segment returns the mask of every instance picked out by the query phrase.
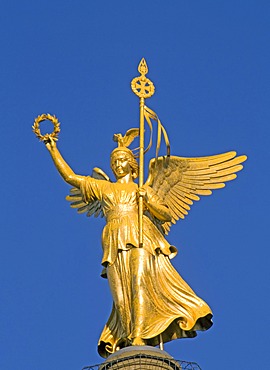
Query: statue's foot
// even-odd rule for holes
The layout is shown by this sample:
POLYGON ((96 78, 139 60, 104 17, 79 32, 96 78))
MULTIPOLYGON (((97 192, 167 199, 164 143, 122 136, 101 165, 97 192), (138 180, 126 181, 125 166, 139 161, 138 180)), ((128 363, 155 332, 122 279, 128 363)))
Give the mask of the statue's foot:
POLYGON ((146 345, 146 341, 143 339, 139 337, 137 337, 132 340, 132 345, 135 346, 142 346, 146 345))

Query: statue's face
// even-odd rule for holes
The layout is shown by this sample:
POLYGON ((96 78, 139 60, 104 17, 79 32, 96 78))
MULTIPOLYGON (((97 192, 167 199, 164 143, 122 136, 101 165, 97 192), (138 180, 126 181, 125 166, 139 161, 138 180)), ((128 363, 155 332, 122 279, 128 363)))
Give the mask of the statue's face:
POLYGON ((117 179, 125 177, 127 174, 131 174, 132 172, 127 154, 124 152, 120 152, 120 151, 116 153, 115 153, 112 158, 111 161, 111 167, 117 179))

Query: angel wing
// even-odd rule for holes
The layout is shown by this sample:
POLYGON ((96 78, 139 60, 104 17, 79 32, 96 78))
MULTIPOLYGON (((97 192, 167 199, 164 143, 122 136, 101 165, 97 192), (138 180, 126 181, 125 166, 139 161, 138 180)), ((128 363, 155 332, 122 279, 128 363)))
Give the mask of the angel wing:
POLYGON ((236 173, 244 167, 240 164, 248 158, 244 155, 237 157, 235 151, 229 152, 217 155, 197 158, 187 158, 174 156, 168 157, 160 157, 152 159, 149 164, 149 175, 145 185, 151 186, 169 208, 172 215, 172 221, 157 226, 167 235, 172 223, 176 223, 179 218, 184 219, 188 213, 193 202, 200 200, 199 195, 211 195, 213 189, 217 189, 225 187, 225 182, 233 180, 237 177, 236 173))
MULTIPOLYGON (((70 207, 72 208, 76 208, 78 213, 80 214, 85 212, 87 217, 94 215, 94 217, 98 217, 99 216, 104 217, 104 214, 100 203, 98 199, 93 199, 88 203, 84 202, 82 193, 81 193, 80 189, 76 188, 71 188, 70 193, 66 198, 70 203, 71 201, 70 207)), ((109 181, 110 181, 109 177, 100 169, 96 167, 93 169, 92 176, 93 178, 98 179, 109 181)))

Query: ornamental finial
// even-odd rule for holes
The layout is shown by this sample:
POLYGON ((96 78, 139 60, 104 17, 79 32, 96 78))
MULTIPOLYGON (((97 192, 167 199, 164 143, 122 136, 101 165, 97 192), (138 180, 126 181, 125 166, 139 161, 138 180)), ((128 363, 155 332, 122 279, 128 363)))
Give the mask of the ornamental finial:
POLYGON ((138 70, 141 75, 141 76, 134 78, 131 83, 131 88, 132 90, 138 97, 143 98, 147 98, 151 97, 154 93, 155 91, 155 87, 153 83, 150 79, 149 79, 144 76, 148 73, 148 69, 147 64, 144 58, 143 57, 138 67, 138 70))
POLYGON ((148 67, 145 59, 143 58, 142 58, 138 67, 139 74, 140 72, 141 74, 142 75, 146 75, 148 72, 148 67))

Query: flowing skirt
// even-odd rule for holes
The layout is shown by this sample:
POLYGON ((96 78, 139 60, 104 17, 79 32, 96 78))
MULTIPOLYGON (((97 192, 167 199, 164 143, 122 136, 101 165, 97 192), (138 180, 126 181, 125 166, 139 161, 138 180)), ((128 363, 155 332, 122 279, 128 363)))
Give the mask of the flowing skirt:
POLYGON ((113 298, 113 306, 111 314, 99 340, 98 351, 102 357, 107 357, 118 349, 131 345, 132 339, 138 337, 143 339, 147 345, 155 346, 159 344, 161 334, 163 343, 182 337, 195 337, 197 330, 206 330, 212 326, 212 316, 211 309, 202 299, 198 297, 173 267, 168 257, 161 253, 153 255, 142 248, 131 247, 131 249, 119 252, 116 260, 113 265, 107 267, 107 275, 113 298))

